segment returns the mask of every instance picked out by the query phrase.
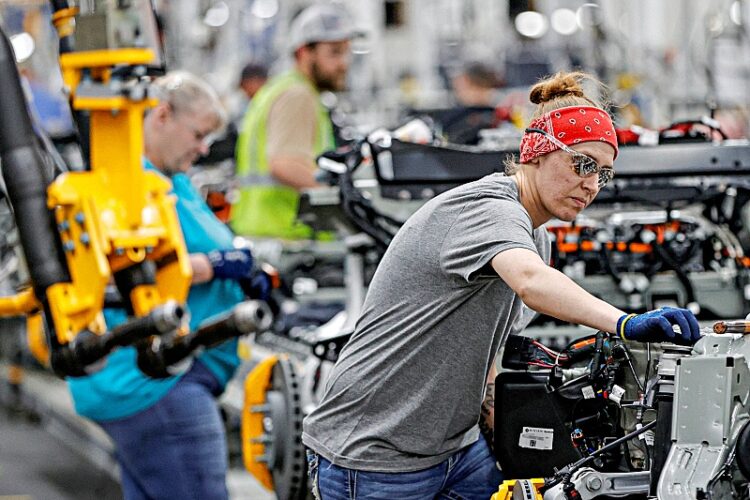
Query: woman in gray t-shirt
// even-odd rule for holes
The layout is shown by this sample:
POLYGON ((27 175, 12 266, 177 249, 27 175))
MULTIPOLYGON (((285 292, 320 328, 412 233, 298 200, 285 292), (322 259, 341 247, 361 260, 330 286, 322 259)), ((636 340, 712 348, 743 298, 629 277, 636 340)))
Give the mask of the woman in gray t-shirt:
POLYGON ((523 306, 560 319, 619 334, 629 339, 691 343, 700 337, 697 321, 687 309, 666 309, 632 316, 587 293, 562 273, 549 266, 549 241, 542 225, 552 218, 572 222, 614 175, 613 163, 618 150, 613 123, 602 107, 582 93, 581 73, 559 74, 534 86, 529 96, 538 108, 522 140, 520 163, 509 166, 508 175, 495 174, 451 190, 429 201, 406 222, 388 249, 370 285, 361 316, 330 377, 320 405, 304 420, 303 442, 311 450, 308 457, 315 487, 326 498, 425 498, 448 497, 488 499, 503 479, 485 440, 480 438, 478 422, 485 392, 485 380, 492 379, 495 354, 509 334, 518 333, 529 322, 523 306), (671 325, 681 326, 677 337, 671 325))

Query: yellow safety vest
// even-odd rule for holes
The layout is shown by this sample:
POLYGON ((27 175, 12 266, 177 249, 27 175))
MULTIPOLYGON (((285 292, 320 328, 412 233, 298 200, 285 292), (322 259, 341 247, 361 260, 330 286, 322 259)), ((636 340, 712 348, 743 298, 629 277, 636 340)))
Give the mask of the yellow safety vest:
MULTIPOLYGON (((230 223, 233 230, 238 234, 250 236, 290 239, 306 239, 312 237, 313 232, 311 228, 297 220, 299 195, 296 190, 280 183, 271 176, 266 150, 267 144, 267 123, 270 110, 273 104, 280 95, 294 85, 304 84, 310 86, 317 97, 318 92, 304 75, 297 71, 291 71, 278 76, 263 86, 252 100, 244 117, 236 148, 236 165, 237 179, 240 186, 238 199, 232 208, 230 223)), ((317 156, 323 152, 334 148, 333 128, 327 111, 317 99, 317 120, 313 155, 317 156)))

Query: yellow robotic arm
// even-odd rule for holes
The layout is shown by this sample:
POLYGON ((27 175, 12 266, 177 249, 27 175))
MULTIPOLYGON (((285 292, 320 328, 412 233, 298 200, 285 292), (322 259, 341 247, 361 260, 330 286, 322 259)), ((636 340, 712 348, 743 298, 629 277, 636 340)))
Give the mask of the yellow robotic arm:
POLYGON ((72 52, 72 21, 76 11, 64 2, 53 2, 55 23, 61 36, 61 68, 75 114, 89 118, 90 169, 83 172, 66 172, 49 182, 42 166, 42 157, 25 105, 11 46, 3 33, 0 37, 0 107, 0 150, 4 177, 34 289, 0 300, 0 314, 13 315, 45 312, 51 368, 61 376, 81 375, 116 346, 130 344, 152 335, 183 330, 186 323, 182 308, 191 282, 191 270, 168 182, 142 168, 144 110, 156 103, 149 97, 145 66, 156 59, 153 51, 146 48, 110 48, 72 52), (134 320, 107 333, 102 315, 106 285, 113 279, 134 320))

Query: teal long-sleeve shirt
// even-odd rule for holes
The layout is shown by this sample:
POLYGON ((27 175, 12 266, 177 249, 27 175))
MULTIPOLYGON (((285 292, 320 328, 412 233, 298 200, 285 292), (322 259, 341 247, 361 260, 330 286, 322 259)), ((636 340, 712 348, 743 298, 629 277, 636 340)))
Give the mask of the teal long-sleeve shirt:
MULTIPOLYGON (((176 384, 180 376, 156 380, 146 376, 136 367, 136 350, 132 347, 124 347, 116 350, 107 357, 104 368, 90 376, 67 378, 76 410, 79 414, 98 421, 106 421, 127 417, 153 406, 176 384)), ((179 221, 189 253, 205 253, 217 249, 232 248, 233 234, 211 211, 185 174, 177 174, 171 178, 174 194, 177 198, 176 208, 179 221)), ((187 306, 191 314, 190 328, 194 329, 209 318, 230 309, 245 298, 241 289, 235 281, 216 279, 191 287, 187 301, 187 306)), ((222 386, 226 384, 239 364, 236 338, 205 351, 198 358, 216 377, 222 386)), ((127 320, 125 312, 119 309, 109 309, 105 311, 105 320, 110 328, 127 320)), ((145 169, 157 171, 151 163, 144 159, 145 169)))

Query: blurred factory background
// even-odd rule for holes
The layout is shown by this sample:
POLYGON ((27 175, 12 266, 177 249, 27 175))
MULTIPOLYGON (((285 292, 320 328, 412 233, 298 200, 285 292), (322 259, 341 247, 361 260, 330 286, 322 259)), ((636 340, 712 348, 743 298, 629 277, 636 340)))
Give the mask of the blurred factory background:
MULTIPOLYGON (((704 145, 741 145, 716 159, 740 170, 745 183, 750 127, 750 0, 597 0, 342 0, 363 36, 353 40, 346 90, 322 95, 342 144, 380 129, 401 132, 393 136, 414 142, 477 147, 471 152, 517 150, 522 127, 530 117, 529 86, 556 71, 579 69, 597 76, 606 86, 616 127, 635 145, 666 144, 673 140, 704 145)), ((625 204, 609 206, 581 221, 582 233, 557 228, 558 264, 592 289, 638 311, 661 303, 698 304, 704 320, 741 316, 750 311, 750 237, 749 186, 727 188, 727 177, 720 177, 720 201, 678 192, 656 216, 623 195, 629 189, 648 189, 649 184, 620 184, 611 199, 625 204), (612 227, 647 231, 675 221, 677 255, 686 241, 709 239, 716 256, 691 251, 682 270, 657 268, 630 262, 619 270, 592 268, 590 256, 577 253, 606 225, 605 238, 625 237, 612 227), (721 212, 732 202, 720 230, 696 221, 712 210, 721 212), (574 235, 578 248, 562 250, 574 235), (705 203, 691 213, 690 201, 705 203), (727 272, 726 261, 734 259, 738 263, 727 272)), ((101 429, 75 414, 65 383, 35 362, 25 346, 26 323, 18 319, 2 319, 0 343, 0 499, 105 499, 122 497, 112 444, 101 429)), ((233 125, 189 173, 220 219, 236 196, 234 147, 238 128, 249 101, 238 82, 248 64, 273 76, 290 67, 289 26, 297 14, 316 0, 153 0, 167 69, 184 69, 204 78, 217 92, 233 125)), ((32 111, 70 170, 84 170, 85 160, 78 143, 59 64, 58 39, 49 2, 38 0, 0 0, 0 26, 10 39, 32 111)), ((312 333, 284 326, 281 334, 241 342, 251 363, 241 368, 221 401, 229 439, 231 499, 292 499, 288 485, 304 481, 304 470, 273 470, 276 491, 249 473, 243 465, 240 422, 244 401, 242 379, 262 357, 276 351, 290 354, 296 368, 279 368, 279 391, 308 403, 315 400, 312 387, 329 361, 311 360, 312 333)), ((299 252, 288 279, 293 298, 304 304, 334 304, 324 323, 341 309, 359 300, 383 249, 378 240, 347 240, 342 236, 336 244, 299 252)), ((12 295, 29 279, 9 208, 4 202, 0 216, 0 295, 12 295)), ((399 221, 450 182, 427 184, 378 193, 378 204, 399 221)), ((307 220, 325 230, 344 226, 327 220, 332 202, 312 197, 307 220)), ((563 344, 581 333, 571 326, 538 324, 533 335, 563 344)), ((366 192, 376 192, 379 176, 367 171, 360 184, 366 192)), ((645 203, 651 211, 671 189, 660 185, 645 203)), ((286 442, 276 452, 299 458, 300 442, 286 442)), ((683 167, 686 176, 711 176, 692 165, 683 167)), ((351 326, 341 317, 328 326, 333 329, 351 326)), ((625 183, 630 165, 640 165, 624 154, 625 183)), ((82 11, 100 1, 79 0, 82 11)))
MULTIPOLYGON (((741 0, 708 2, 681 0, 616 2, 452 0, 351 0, 345 3, 366 36, 355 40, 347 90, 335 105, 351 124, 364 130, 396 125, 406 110, 446 108, 455 104, 451 81, 466 63, 479 62, 497 72, 497 103, 523 107, 527 85, 555 71, 576 68, 593 73, 611 87, 620 127, 634 124, 656 128, 714 110, 731 136, 742 136, 747 132, 748 80, 748 6, 741 0)), ((155 1, 163 27, 166 64, 172 69, 185 69, 205 77, 225 100, 231 114, 240 115, 244 105, 236 85, 243 66, 251 61, 268 67, 273 74, 289 66, 290 60, 285 39, 291 19, 310 2, 287 0, 167 1, 155 1)), ((3 23, 13 41, 21 67, 31 80, 46 125, 53 134, 65 133, 67 123, 46 100, 59 93, 62 83, 57 69, 56 36, 48 20, 49 8, 45 1, 5 1, 0 4, 3 23)))

